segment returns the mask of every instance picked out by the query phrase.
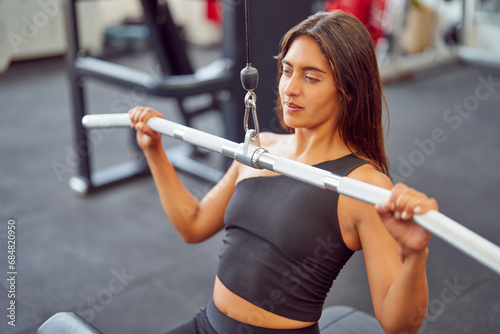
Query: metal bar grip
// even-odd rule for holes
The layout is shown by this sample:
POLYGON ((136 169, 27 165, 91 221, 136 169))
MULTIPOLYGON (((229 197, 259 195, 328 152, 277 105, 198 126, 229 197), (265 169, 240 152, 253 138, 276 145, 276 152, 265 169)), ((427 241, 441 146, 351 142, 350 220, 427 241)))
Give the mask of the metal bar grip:
MULTIPOLYGON (((192 144, 206 149, 218 153, 234 158, 234 153, 239 151, 242 145, 214 135, 198 130, 158 117, 152 117, 147 121, 147 125, 154 131, 192 144)), ((101 114, 99 115, 87 115, 82 118, 82 123, 85 128, 120 127, 130 127, 130 120, 128 114, 101 114)))
POLYGON ((463 252, 494 271, 500 275, 500 250, 499 246, 472 231, 438 211, 432 210, 424 214, 414 215, 413 220, 421 226, 463 252))
POLYGON ((101 114, 97 115, 87 115, 82 118, 82 125, 86 128, 97 128, 120 127, 130 127, 130 120, 128 114, 101 114))

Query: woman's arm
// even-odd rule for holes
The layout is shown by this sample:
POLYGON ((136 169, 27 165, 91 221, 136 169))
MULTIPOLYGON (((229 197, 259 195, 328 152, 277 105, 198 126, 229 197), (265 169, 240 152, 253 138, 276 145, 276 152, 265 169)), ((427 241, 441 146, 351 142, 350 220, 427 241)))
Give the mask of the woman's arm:
POLYGON ((427 246, 431 238, 432 234, 411 220, 414 213, 424 213, 430 210, 438 210, 437 202, 423 194, 402 184, 397 184, 392 190, 390 199, 385 203, 379 203, 375 208, 387 230, 397 243, 399 257, 403 265, 401 271, 391 286, 385 298, 383 306, 383 315, 387 318, 386 322, 396 327, 398 333, 402 331, 397 328, 404 328, 409 333, 416 333, 424 320, 427 311, 428 301, 428 291, 426 273, 426 265, 428 254, 427 246))
MULTIPOLYGON (((393 189, 390 200, 374 207, 351 199, 343 199, 353 219, 359 240, 359 244, 363 251, 375 314, 381 325, 387 333, 416 333, 420 327, 425 317, 428 303, 428 291, 426 273, 426 264, 428 253, 427 245, 431 238, 431 234, 411 220, 413 213, 423 213, 431 209, 437 209, 437 203, 423 194, 398 183, 393 189)), ((359 180, 389 189, 393 186, 389 179, 375 171, 361 168, 349 176, 359 180)))
POLYGON ((136 107, 129 111, 131 126, 137 130, 137 140, 144 153, 150 168, 164 210, 168 218, 186 242, 191 243, 201 242, 216 233, 224 227, 224 213, 227 205, 234 191, 237 174, 237 166, 233 164, 220 182, 200 201, 187 190, 180 180, 173 166, 167 158, 161 143, 161 135, 150 129, 146 124, 147 120, 152 117, 164 117, 153 109, 142 107, 136 107))

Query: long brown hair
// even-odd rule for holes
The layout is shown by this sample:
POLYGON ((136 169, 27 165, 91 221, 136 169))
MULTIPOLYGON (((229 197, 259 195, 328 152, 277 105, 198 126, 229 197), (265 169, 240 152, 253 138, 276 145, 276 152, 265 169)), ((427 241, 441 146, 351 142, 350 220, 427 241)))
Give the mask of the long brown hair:
MULTIPOLYGON (((285 34, 280 43, 280 52, 276 58, 278 62, 278 83, 282 74, 283 68, 282 60, 286 55, 293 41, 300 36, 310 36, 316 40, 325 56, 332 66, 335 84, 341 95, 342 108, 339 117, 338 125, 340 137, 354 154, 369 161, 379 171, 389 176, 388 163, 384 146, 384 137, 382 119, 383 104, 387 107, 384 95, 375 52, 373 41, 363 24, 351 14, 338 11, 332 12, 321 12, 314 14, 291 29, 285 34)), ((278 98, 276 109, 281 124, 289 133, 294 131, 283 123, 283 112, 281 103, 278 98)))

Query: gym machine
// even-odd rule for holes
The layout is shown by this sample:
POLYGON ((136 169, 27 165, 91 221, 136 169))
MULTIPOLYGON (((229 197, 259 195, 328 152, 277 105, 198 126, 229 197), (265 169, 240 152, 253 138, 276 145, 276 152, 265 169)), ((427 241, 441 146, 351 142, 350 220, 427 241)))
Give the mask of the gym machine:
MULTIPOLYGON (((70 0, 66 5, 68 40, 67 64, 70 80, 75 138, 79 160, 78 175, 70 179, 70 187, 77 193, 84 195, 94 190, 150 172, 147 164, 139 159, 122 163, 104 170, 94 171, 91 165, 91 151, 87 131, 81 126, 81 119, 86 115, 85 78, 91 78, 123 88, 139 88, 149 95, 176 99, 185 123, 190 126, 195 117, 209 110, 219 109, 217 94, 230 88, 232 73, 232 61, 225 57, 195 71, 192 66, 187 55, 185 43, 180 36, 179 28, 175 25, 166 2, 142 0, 144 19, 148 26, 152 43, 161 71, 158 75, 148 73, 86 55, 80 46, 77 16, 77 0, 70 0), (210 106, 189 111, 182 103, 186 97, 207 93, 211 95, 212 102, 210 106)), ((214 182, 218 178, 220 173, 206 173, 206 166, 188 157, 189 153, 172 155, 173 162, 177 167, 214 182)))
MULTIPOLYGON (((225 137, 234 140, 243 140, 244 134, 241 126, 243 122, 242 103, 245 92, 241 88, 239 73, 241 65, 245 63, 245 32, 244 17, 245 13, 243 1, 222 1, 223 17, 223 58, 216 61, 200 69, 194 70, 186 51, 186 45, 179 33, 179 28, 175 24, 166 1, 148 0, 141 0, 144 12, 144 19, 149 29, 154 52, 158 60, 162 73, 151 74, 87 55, 81 48, 79 39, 77 15, 77 0, 67 1, 66 10, 68 33, 68 44, 67 63, 70 79, 75 137, 75 143, 80 161, 77 175, 71 178, 69 182, 71 189, 77 193, 84 195, 95 190, 148 173, 147 164, 140 159, 133 161, 127 161, 103 170, 94 170, 91 161, 91 150, 87 130, 82 127, 81 120, 86 114, 85 78, 90 78, 123 88, 142 88, 148 95, 176 99, 186 126, 190 126, 195 117, 209 110, 219 110, 224 120, 225 137), (199 110, 187 110, 182 101, 188 97, 209 93, 212 98, 212 104, 199 110), (224 101, 219 98, 220 94, 231 97, 224 101)), ((253 41, 253 50, 259 50, 252 55, 253 62, 261 69, 261 83, 258 89, 261 120, 264 131, 279 132, 281 128, 274 114, 276 67, 274 56, 277 52, 280 38, 288 29, 311 13, 314 0, 275 0, 271 2, 263 0, 253 0, 249 7, 249 15, 256 18, 249 28, 253 41)), ((216 183, 222 175, 222 170, 211 168, 191 156, 192 150, 181 151, 177 150, 168 156, 176 168, 210 182, 216 183)))

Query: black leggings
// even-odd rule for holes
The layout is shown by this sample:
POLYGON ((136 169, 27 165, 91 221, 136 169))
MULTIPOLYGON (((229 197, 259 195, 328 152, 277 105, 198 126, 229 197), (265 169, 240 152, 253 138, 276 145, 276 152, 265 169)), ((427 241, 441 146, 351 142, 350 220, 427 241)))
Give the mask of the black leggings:
POLYGON ((275 329, 271 329, 254 326, 239 322, 229 317, 217 309, 217 308, 211 299, 206 307, 200 310, 193 319, 167 332, 166 334, 319 334, 319 328, 317 324, 304 328, 291 330, 275 329))

